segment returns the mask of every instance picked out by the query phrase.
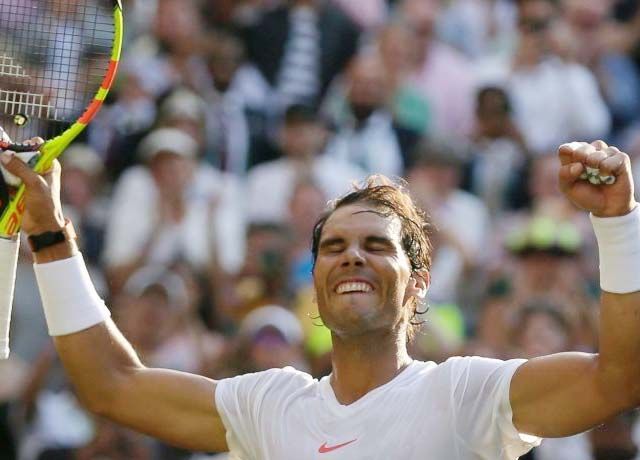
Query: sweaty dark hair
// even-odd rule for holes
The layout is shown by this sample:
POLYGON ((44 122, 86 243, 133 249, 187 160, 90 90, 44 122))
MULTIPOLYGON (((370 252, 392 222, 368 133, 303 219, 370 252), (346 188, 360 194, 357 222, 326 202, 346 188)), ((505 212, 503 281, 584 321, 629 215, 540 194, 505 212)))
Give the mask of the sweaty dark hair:
MULTIPOLYGON (((410 262, 412 272, 431 269, 431 260, 432 246, 428 236, 431 226, 424 211, 416 205, 406 188, 406 184, 399 180, 395 182, 382 175, 371 175, 362 184, 354 186, 352 191, 329 204, 329 208, 318 220, 314 226, 312 240, 312 252, 314 269, 316 261, 323 229, 327 221, 336 210, 344 206, 355 204, 362 204, 369 205, 384 216, 395 216, 401 221, 401 245, 410 262)), ((422 322, 416 321, 416 315, 425 312, 418 310, 418 300, 414 298, 413 312, 409 322, 413 327, 408 328, 408 339, 412 339, 417 328, 422 322)))

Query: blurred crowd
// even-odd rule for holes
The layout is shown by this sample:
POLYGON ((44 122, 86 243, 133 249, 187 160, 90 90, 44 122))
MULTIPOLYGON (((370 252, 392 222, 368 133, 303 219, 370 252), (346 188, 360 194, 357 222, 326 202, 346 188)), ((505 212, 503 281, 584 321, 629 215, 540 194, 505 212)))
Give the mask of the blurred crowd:
MULTIPOLYGON (((431 219, 434 250, 431 286, 420 329, 410 348, 415 359, 441 361, 458 354, 499 358, 532 357, 570 350, 597 351, 598 274, 597 251, 587 215, 571 206, 557 190, 557 146, 566 141, 604 139, 630 154, 640 176, 640 4, 633 0, 125 0, 125 50, 115 89, 89 130, 63 154, 62 190, 65 214, 73 221, 94 282, 110 307, 114 319, 147 365, 198 373, 217 379, 290 364, 317 377, 330 373, 330 333, 322 324, 313 299, 310 244, 313 225, 328 202, 371 173, 401 178, 431 219)), ((89 415, 79 405, 57 359, 44 322, 27 245, 23 243, 14 304, 11 359, 0 364, 0 460, 199 460, 226 457, 178 450, 89 415)), ((526 458, 538 460, 620 460, 637 458, 640 432, 635 413, 620 415, 600 429, 573 437, 546 441, 526 458)))

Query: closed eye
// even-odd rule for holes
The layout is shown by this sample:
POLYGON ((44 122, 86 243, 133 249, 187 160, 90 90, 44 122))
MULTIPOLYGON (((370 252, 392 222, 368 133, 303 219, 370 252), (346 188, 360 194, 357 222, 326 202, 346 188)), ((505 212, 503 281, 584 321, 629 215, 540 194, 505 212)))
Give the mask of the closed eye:
POLYGON ((342 251, 345 246, 345 241, 341 238, 331 238, 333 239, 328 239, 322 242, 319 247, 319 251, 322 253, 338 253, 342 251))
POLYGON ((395 246, 392 241, 386 238, 382 237, 367 237, 365 242, 365 246, 368 251, 377 252, 391 252, 395 251, 395 246))

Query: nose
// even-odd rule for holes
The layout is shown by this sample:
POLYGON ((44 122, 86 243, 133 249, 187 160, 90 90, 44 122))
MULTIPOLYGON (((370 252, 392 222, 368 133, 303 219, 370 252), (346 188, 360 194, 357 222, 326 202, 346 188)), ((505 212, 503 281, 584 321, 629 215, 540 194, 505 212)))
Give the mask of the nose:
POLYGON ((365 259, 361 251, 358 247, 354 245, 349 247, 344 253, 344 257, 341 266, 346 267, 353 265, 354 266, 363 266, 365 262, 365 259))

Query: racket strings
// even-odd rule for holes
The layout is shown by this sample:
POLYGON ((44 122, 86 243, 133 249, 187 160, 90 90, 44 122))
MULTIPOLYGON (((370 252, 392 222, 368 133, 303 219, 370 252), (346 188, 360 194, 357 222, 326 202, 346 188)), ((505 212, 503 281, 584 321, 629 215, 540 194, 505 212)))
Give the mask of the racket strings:
POLYGON ((112 11, 113 1, 101 0, 0 0, 0 125, 8 127, 7 131, 12 138, 24 138, 38 135, 47 138, 55 137, 80 117, 95 95, 108 68, 115 29, 112 11), (16 120, 29 122, 21 125, 16 120))

